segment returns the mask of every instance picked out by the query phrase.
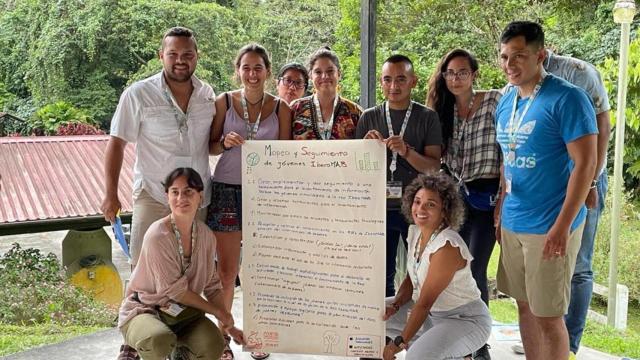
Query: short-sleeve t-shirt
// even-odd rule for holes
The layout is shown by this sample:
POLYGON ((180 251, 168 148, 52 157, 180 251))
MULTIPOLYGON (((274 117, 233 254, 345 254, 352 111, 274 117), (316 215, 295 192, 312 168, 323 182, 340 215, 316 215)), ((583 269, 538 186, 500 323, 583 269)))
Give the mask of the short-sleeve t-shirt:
MULTIPOLYGON (((518 99, 517 87, 511 87, 499 102, 496 114, 497 122, 497 138, 503 152, 504 175, 511 183, 511 192, 506 196, 502 213, 502 227, 517 233, 546 234, 555 221, 565 200, 569 177, 574 166, 567 149, 567 144, 589 134, 598 134, 593 106, 585 91, 550 73, 545 79, 536 97, 520 123, 518 119, 530 98, 518 99), (510 123, 514 99, 517 100, 516 118, 514 122, 516 140, 515 159, 510 159, 508 155, 512 127, 510 123)), ((583 204, 572 224, 571 231, 584 221, 587 211, 583 204)))
MULTIPOLYGON (((442 145, 442 133, 439 119, 437 113, 414 101, 411 114, 403 138, 407 144, 415 149, 419 154, 424 155, 424 147, 431 145, 442 145)), ((384 103, 375 107, 365 110, 362 115, 356 129, 356 139, 362 139, 368 131, 374 129, 379 131, 385 139, 389 136, 384 107, 384 103)), ((404 157, 398 156, 394 180, 402 182, 404 188, 418 175, 418 172, 404 157)), ((399 135, 407 110, 396 110, 390 109, 390 116, 394 134, 399 135)), ((387 150, 387 180, 391 180, 391 173, 389 169, 392 159, 392 154, 390 150, 387 150)), ((395 201, 395 199, 390 199, 387 203, 387 208, 392 209, 400 208, 400 201, 395 201)))

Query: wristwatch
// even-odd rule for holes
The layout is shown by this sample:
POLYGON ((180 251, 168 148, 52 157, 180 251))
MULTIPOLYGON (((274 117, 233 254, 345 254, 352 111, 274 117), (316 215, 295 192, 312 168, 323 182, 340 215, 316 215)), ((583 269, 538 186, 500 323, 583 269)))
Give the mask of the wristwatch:
POLYGON ((401 335, 398 335, 393 341, 394 345, 403 350, 405 350, 407 347, 405 341, 401 335))
POLYGON ((598 181, 599 180, 595 179, 593 180, 592 180, 590 188, 593 189, 597 187, 598 181))

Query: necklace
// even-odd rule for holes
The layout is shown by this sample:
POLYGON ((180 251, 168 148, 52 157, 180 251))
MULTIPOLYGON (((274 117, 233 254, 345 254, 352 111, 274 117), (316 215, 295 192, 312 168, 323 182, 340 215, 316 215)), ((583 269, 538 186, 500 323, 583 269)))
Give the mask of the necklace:
POLYGON ((246 94, 242 96, 244 96, 244 98, 248 104, 253 106, 258 104, 262 102, 264 98, 264 93, 263 93, 261 98, 255 102, 251 102, 246 96, 246 94))
POLYGON ((261 117, 262 109, 264 105, 264 93, 260 100, 261 104, 259 112, 256 118, 255 123, 251 124, 248 111, 247 101, 244 88, 241 91, 241 105, 243 109, 243 118, 245 122, 246 132, 246 140, 253 140, 256 138, 259 127, 261 121, 261 117))
POLYGON ((184 251, 182 242, 182 238, 181 234, 177 228, 173 214, 170 214, 170 221, 176 240, 178 244, 178 256, 180 261, 181 267, 181 271, 183 275, 190 266, 194 251, 195 243, 196 243, 197 231, 196 222, 194 221, 192 222, 191 231, 191 255, 187 257, 184 255, 184 251))
POLYGON ((425 246, 420 246, 420 242, 421 243, 423 238, 422 233, 422 231, 415 246, 414 253, 414 257, 416 260, 416 265, 419 265, 422 259, 422 256, 424 251, 429 244, 431 242, 436 238, 440 231, 440 228, 437 228, 431 235, 429 239, 424 245, 425 246))
POLYGON ((325 123, 322 113, 319 100, 317 95, 312 95, 313 103, 315 110, 315 114, 316 120, 314 123, 316 126, 321 139, 326 140, 330 139, 334 121, 336 109, 338 105, 339 97, 336 93, 334 99, 331 114, 329 121, 325 123))
POLYGON ((472 88, 472 95, 468 105, 466 117, 463 118, 460 114, 456 103, 454 104, 453 131, 451 146, 451 163, 450 169, 458 180, 462 181, 465 164, 465 159, 462 153, 463 143, 466 127, 472 116, 472 110, 476 93, 472 88), (462 164, 461 169, 458 169, 458 157, 462 157, 461 162, 462 164))

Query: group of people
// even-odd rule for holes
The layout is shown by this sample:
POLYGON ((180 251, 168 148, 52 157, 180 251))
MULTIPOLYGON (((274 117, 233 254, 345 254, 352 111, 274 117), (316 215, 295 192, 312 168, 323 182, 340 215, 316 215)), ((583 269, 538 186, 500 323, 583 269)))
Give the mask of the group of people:
MULTIPOLYGON (((500 60, 509 84, 500 90, 477 91, 473 88, 480 69, 472 52, 457 48, 443 57, 431 77, 425 106, 411 100, 418 80, 409 57, 395 54, 384 61, 379 81, 385 102, 365 111, 338 93, 341 69, 337 55, 327 47, 312 53, 307 67, 294 63, 284 65, 277 75, 277 96, 266 92, 273 69, 268 51, 256 43, 241 47, 234 62, 236 79, 242 88, 215 96, 211 87, 193 76, 198 58, 197 42, 191 30, 177 26, 165 33, 159 55, 164 70, 125 89, 111 123, 111 136, 105 156, 106 194, 102 207, 106 220, 112 220, 120 206, 117 191, 125 144, 136 143, 133 220, 131 232, 132 276, 120 312, 119 323, 124 339, 120 359, 156 359, 175 358, 234 359, 229 342, 245 343, 242 331, 235 327, 231 311, 242 243, 241 145, 248 140, 314 140, 375 139, 387 147, 386 302, 387 344, 382 358, 389 360, 406 348, 406 359, 490 359, 487 343, 492 325, 488 306, 487 265, 497 239, 501 247, 497 289, 517 299, 524 350, 528 359, 566 359, 577 352, 591 295, 593 239, 606 188, 605 158, 609 133, 608 100, 597 71, 587 62, 555 55, 544 47, 544 34, 540 24, 523 21, 509 23, 501 35, 500 60), (395 291, 397 249, 401 240, 407 250, 407 275, 395 291), (212 177, 208 160, 209 154, 220 156, 212 177), (218 321, 218 327, 204 316, 211 313, 218 321), (311 81, 314 93, 307 94, 311 81)), ((266 353, 251 353, 258 360, 270 356, 266 353)))

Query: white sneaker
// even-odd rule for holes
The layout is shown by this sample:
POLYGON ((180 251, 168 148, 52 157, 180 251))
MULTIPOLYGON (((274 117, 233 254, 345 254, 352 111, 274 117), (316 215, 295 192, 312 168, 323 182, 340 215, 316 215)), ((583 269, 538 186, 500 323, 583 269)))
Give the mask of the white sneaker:
POLYGON ((517 354, 525 354, 524 348, 522 342, 515 343, 517 344, 512 345, 511 349, 517 354))

